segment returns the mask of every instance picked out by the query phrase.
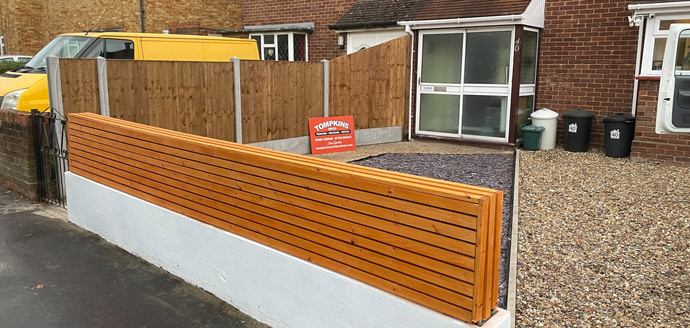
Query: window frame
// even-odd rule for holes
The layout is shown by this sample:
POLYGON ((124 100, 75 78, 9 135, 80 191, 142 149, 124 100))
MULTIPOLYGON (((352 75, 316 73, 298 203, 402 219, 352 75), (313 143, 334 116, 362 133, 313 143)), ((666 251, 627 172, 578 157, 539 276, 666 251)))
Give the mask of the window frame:
POLYGON ((279 51, 278 46, 278 35, 288 35, 288 59, 287 61, 291 62, 295 61, 294 56, 294 35, 297 34, 304 36, 305 47, 304 62, 308 62, 309 60, 308 33, 298 32, 278 31, 280 32, 273 32, 251 33, 249 34, 249 38, 252 39, 255 37, 259 37, 260 44, 258 44, 259 50, 260 60, 266 60, 264 54, 265 48, 273 48, 275 53, 275 57, 274 61, 280 61, 279 51), (264 40, 264 36, 271 35, 274 37, 274 42, 266 47, 264 40))
MULTIPOLYGON (((541 33, 538 29, 524 26, 523 29, 523 36, 525 32, 531 32, 536 33, 537 37, 536 50, 536 59, 534 77, 534 83, 530 84, 519 84, 518 99, 514 100, 519 104, 516 107, 518 112, 520 111, 519 105, 520 98, 532 96, 532 102, 531 106, 532 110, 532 114, 535 110, 536 98, 536 89, 538 73, 539 63, 539 57, 540 43, 541 33)), ((517 128, 519 131, 519 125, 522 123, 516 120, 517 128)), ((522 138, 518 138, 516 133, 516 140, 522 140, 522 138)), ((520 75, 522 76, 523 72, 521 70, 520 75)), ((524 52, 524 46, 522 50, 524 52)), ((528 118, 531 114, 530 112, 528 118)))
POLYGON ((641 63, 640 74, 638 75, 645 77, 661 77, 661 69, 657 70, 653 70, 652 67, 654 56, 654 51, 656 39, 666 39, 668 36, 668 30, 660 30, 660 24, 662 20, 690 19, 690 11, 684 11, 680 12, 651 14, 646 17, 644 25, 645 27, 645 32, 643 37, 644 43, 641 63))
POLYGON ((87 46, 83 48, 82 52, 76 57, 81 58, 98 58, 96 57, 87 57, 92 51, 97 49, 98 47, 102 47, 102 51, 103 57, 107 59, 107 49, 106 45, 109 40, 123 41, 127 41, 131 42, 133 47, 132 52, 132 58, 124 58, 120 60, 136 60, 136 48, 137 48, 135 40, 124 38, 108 38, 100 37, 95 39, 87 46))

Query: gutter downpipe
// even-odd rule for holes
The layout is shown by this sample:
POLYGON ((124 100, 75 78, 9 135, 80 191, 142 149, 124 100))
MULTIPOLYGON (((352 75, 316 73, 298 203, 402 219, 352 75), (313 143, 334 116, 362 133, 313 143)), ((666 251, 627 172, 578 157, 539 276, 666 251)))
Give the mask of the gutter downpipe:
POLYGON ((405 32, 411 36, 411 43, 410 62, 410 66, 409 89, 409 104, 408 127, 408 141, 411 141, 412 124, 413 110, 412 106, 413 106, 412 102, 413 86, 413 75, 414 67, 413 69, 414 61, 414 49, 415 41, 414 34, 411 29, 410 25, 405 25, 405 32))
POLYGON ((636 118, 636 109, 638 102, 639 81, 638 77, 640 76, 641 66, 640 59, 641 61, 641 56, 643 41, 643 30, 645 25, 643 20, 643 23, 638 26, 638 41, 636 59, 635 74, 633 95, 631 115, 636 118))
POLYGON ((144 20, 144 16, 145 12, 144 11, 144 7, 143 0, 139 0, 140 12, 140 23, 141 33, 145 33, 144 20))

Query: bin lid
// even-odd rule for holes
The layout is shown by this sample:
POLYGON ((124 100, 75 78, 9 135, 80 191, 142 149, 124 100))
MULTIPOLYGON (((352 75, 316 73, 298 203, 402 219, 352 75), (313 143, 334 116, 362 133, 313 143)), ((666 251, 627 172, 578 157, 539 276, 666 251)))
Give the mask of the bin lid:
POLYGON ((580 109, 578 109, 574 110, 566 111, 563 115, 563 117, 578 118, 592 118, 594 117, 594 113, 592 112, 580 109))
POLYGON ((634 123, 636 120, 636 118, 632 116, 620 113, 621 114, 617 114, 610 116, 609 116, 603 119, 603 122, 611 122, 630 123, 634 123))
POLYGON ((534 112, 530 115, 534 120, 534 118, 539 119, 554 119, 558 118, 558 113, 549 109, 545 108, 543 108, 539 110, 534 112))
POLYGON ((542 126, 529 125, 521 124, 520 127, 523 132, 541 132, 545 130, 546 129, 542 126))

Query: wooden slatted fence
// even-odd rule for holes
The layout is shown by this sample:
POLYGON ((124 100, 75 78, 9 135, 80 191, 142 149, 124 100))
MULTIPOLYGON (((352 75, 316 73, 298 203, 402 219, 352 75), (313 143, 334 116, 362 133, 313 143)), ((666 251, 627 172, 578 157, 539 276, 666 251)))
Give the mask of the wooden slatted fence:
POLYGON ((409 70, 411 45, 411 36, 405 36, 349 55, 336 58, 329 62, 331 84, 329 83, 330 94, 329 111, 332 116, 354 115, 356 129, 377 128, 393 126, 404 126, 406 122, 409 94, 410 79, 409 70), (391 108, 399 109, 391 112, 391 108))
POLYGON ((502 192, 493 190, 280 152, 196 136, 87 113, 70 115, 69 136, 70 170, 74 173, 185 215, 309 261, 461 320, 475 322, 488 318, 497 301, 502 192))
MULTIPOLYGON (((192 62, 107 60, 107 76, 110 116, 125 120, 228 141, 235 141, 235 122, 233 65, 229 62, 192 62)), ((308 136, 308 118, 324 116, 324 64, 319 62, 240 61, 240 70, 243 144, 308 136)), ((406 124, 409 89, 409 65, 410 37, 406 36, 356 53, 334 59, 329 64, 329 116, 354 115, 356 129, 402 126, 406 124)), ((95 59, 59 59, 63 107, 66 114, 84 112, 99 113, 99 92, 97 63, 95 59)))
POLYGON ((240 61, 241 73, 243 130, 243 143, 250 143, 298 137, 309 135, 308 118, 323 116, 323 73, 324 67, 323 63, 303 62, 248 61, 240 61))

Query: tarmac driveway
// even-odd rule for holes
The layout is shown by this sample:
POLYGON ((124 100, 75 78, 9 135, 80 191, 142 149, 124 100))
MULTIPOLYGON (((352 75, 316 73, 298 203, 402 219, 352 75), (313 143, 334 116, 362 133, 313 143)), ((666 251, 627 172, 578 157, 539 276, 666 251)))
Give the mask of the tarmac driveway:
POLYGON ((65 213, 43 205, 34 205, 0 189, 0 326, 9 327, 266 327, 210 294, 108 243, 99 237, 64 220, 65 213))

